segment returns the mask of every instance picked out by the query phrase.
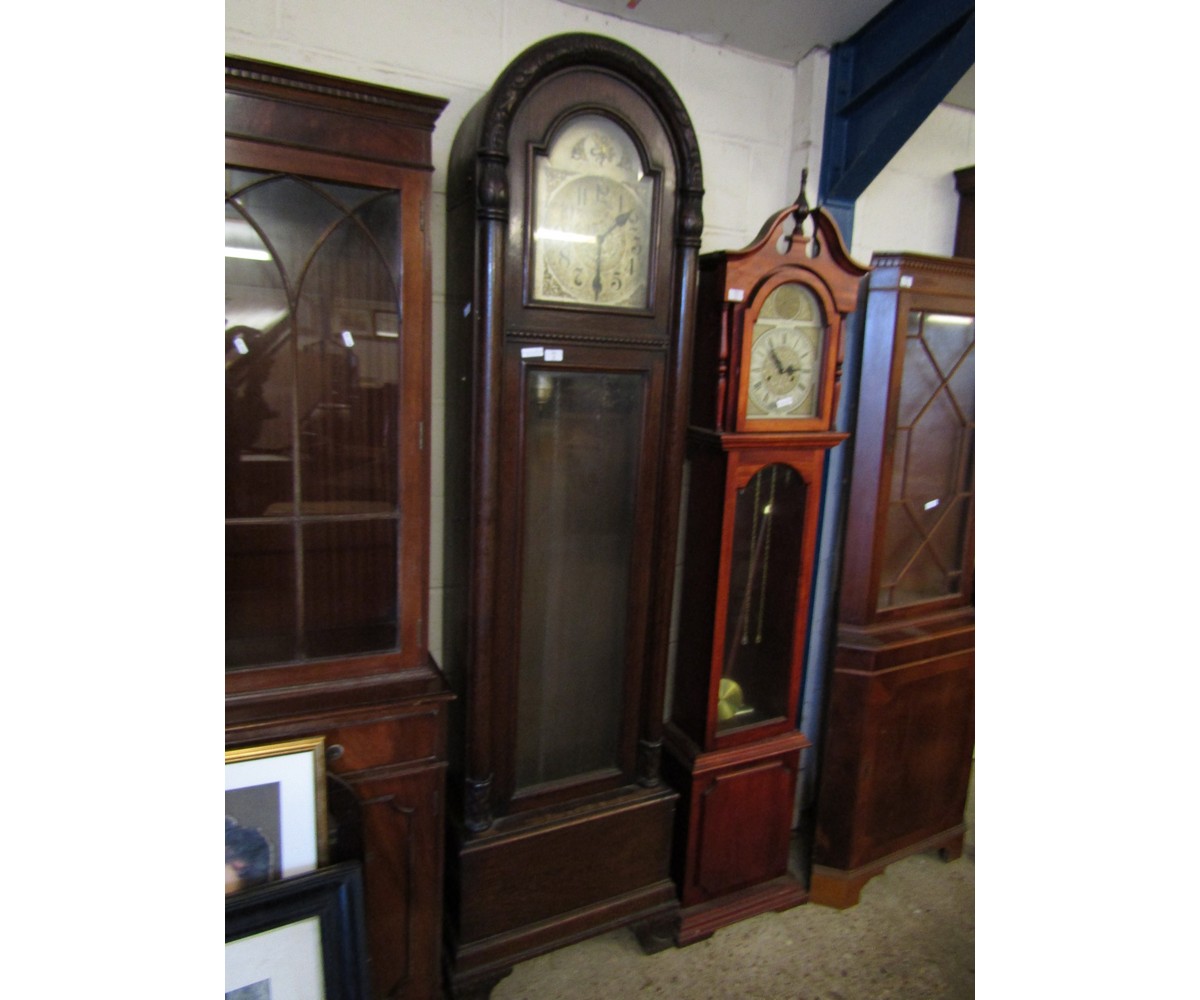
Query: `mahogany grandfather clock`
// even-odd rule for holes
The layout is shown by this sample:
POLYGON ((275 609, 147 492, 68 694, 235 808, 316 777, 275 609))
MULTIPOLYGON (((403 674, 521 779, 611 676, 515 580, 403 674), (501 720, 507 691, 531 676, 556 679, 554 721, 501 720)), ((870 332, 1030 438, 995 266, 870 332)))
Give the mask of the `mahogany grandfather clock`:
POLYGON ((689 439, 690 477, 678 646, 672 710, 666 732, 666 771, 682 797, 673 865, 682 905, 675 935, 677 944, 687 945, 738 919, 806 901, 806 888, 788 869, 791 817, 801 750, 811 744, 796 726, 826 451, 847 436, 832 429, 839 383, 845 318, 853 309, 864 268, 851 261, 833 221, 822 209, 809 210, 802 195, 797 204, 769 219, 749 248, 702 257, 689 439))
POLYGON ((947 859, 960 856, 974 741, 974 261, 912 254, 876 254, 867 284, 861 375, 843 553, 837 642, 831 678, 817 804, 811 888, 813 901, 838 907, 854 906, 865 883, 894 860, 921 850, 938 849, 947 859))
POLYGON ((448 195, 445 666, 459 697, 452 745, 446 948, 449 986, 456 996, 485 995, 519 961, 616 926, 634 925, 647 947, 667 945, 677 901, 668 866, 677 794, 660 778, 663 704, 683 459, 702 194, 699 150, 687 112, 670 84, 647 59, 613 39, 575 33, 548 39, 519 54, 464 120, 451 153, 448 195))

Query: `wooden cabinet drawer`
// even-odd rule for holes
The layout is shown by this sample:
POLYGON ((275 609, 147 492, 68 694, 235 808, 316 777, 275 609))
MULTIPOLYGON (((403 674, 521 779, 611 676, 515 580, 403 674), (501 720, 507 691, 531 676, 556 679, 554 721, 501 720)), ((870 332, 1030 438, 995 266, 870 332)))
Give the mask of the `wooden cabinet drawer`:
POLYGON ((435 702, 421 709, 401 711, 360 721, 346 721, 325 728, 326 746, 330 749, 328 767, 334 773, 345 775, 380 767, 437 759, 444 756, 443 706, 435 702))

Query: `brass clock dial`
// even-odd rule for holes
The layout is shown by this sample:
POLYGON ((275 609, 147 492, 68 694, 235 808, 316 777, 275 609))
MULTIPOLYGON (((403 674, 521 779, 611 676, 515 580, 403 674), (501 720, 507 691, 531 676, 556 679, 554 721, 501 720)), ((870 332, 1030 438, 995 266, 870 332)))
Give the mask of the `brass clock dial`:
POLYGON ((533 297, 535 301, 645 310, 649 304, 650 246, 654 180, 643 173, 641 160, 631 140, 615 122, 596 114, 576 118, 555 140, 548 153, 537 157, 535 168, 536 196, 533 225, 533 297))
POLYGON ((813 293, 801 284, 789 283, 776 288, 768 297, 753 326, 747 377, 747 420, 813 416, 817 412, 824 334, 820 305, 813 293))

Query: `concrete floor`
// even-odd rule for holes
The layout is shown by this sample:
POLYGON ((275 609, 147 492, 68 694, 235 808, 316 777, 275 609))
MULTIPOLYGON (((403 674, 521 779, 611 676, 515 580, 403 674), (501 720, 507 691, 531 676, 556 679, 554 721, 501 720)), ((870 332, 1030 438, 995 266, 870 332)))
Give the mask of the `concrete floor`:
POLYGON ((967 1000, 974 997, 974 784, 965 817, 969 826, 962 858, 946 864, 933 852, 907 857, 867 883, 857 906, 840 911, 808 903, 781 913, 764 914, 717 931, 712 937, 687 947, 645 956, 629 929, 615 931, 522 963, 492 991, 491 1000, 625 1000, 629 998, 663 998, 667 1000, 967 1000))

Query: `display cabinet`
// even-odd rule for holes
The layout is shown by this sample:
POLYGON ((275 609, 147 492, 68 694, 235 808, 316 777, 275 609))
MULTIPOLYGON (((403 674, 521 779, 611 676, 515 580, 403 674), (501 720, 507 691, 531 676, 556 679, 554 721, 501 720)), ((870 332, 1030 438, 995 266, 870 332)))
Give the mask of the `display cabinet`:
POLYGON ((678 905, 668 866, 676 795, 660 778, 662 718, 684 443, 702 187, 698 146, 685 109, 669 83, 647 59, 613 39, 577 34, 548 38, 518 55, 464 120, 452 149, 448 193, 446 396, 446 668, 459 698, 452 744, 451 829, 447 899, 447 967, 455 996, 484 995, 520 960, 621 924, 635 926, 647 948, 669 942, 668 925, 678 905))
POLYGON ((842 563, 837 643, 830 682, 817 802, 811 888, 813 901, 841 907, 856 904, 863 885, 894 860, 917 851, 937 849, 950 859, 961 854, 974 740, 974 262, 968 259, 881 253, 873 258, 865 305, 861 371, 842 563))
POLYGON ((826 452, 846 437, 833 430, 843 348, 843 328, 865 269, 851 260, 831 217, 800 200, 767 221, 750 247, 702 256, 688 454, 690 471, 677 657, 671 713, 666 731, 666 771, 683 798, 677 819, 673 870, 682 901, 674 939, 683 946, 743 917, 804 902, 806 887, 789 867, 792 813, 800 753, 810 742, 796 727, 826 452))
POLYGON ((447 684, 428 653, 430 256, 429 227, 431 135, 444 100, 236 57, 226 57, 225 323, 226 472, 226 745, 236 747, 314 735, 325 736, 334 860, 357 859, 363 867, 370 978, 376 998, 439 997, 447 684))

